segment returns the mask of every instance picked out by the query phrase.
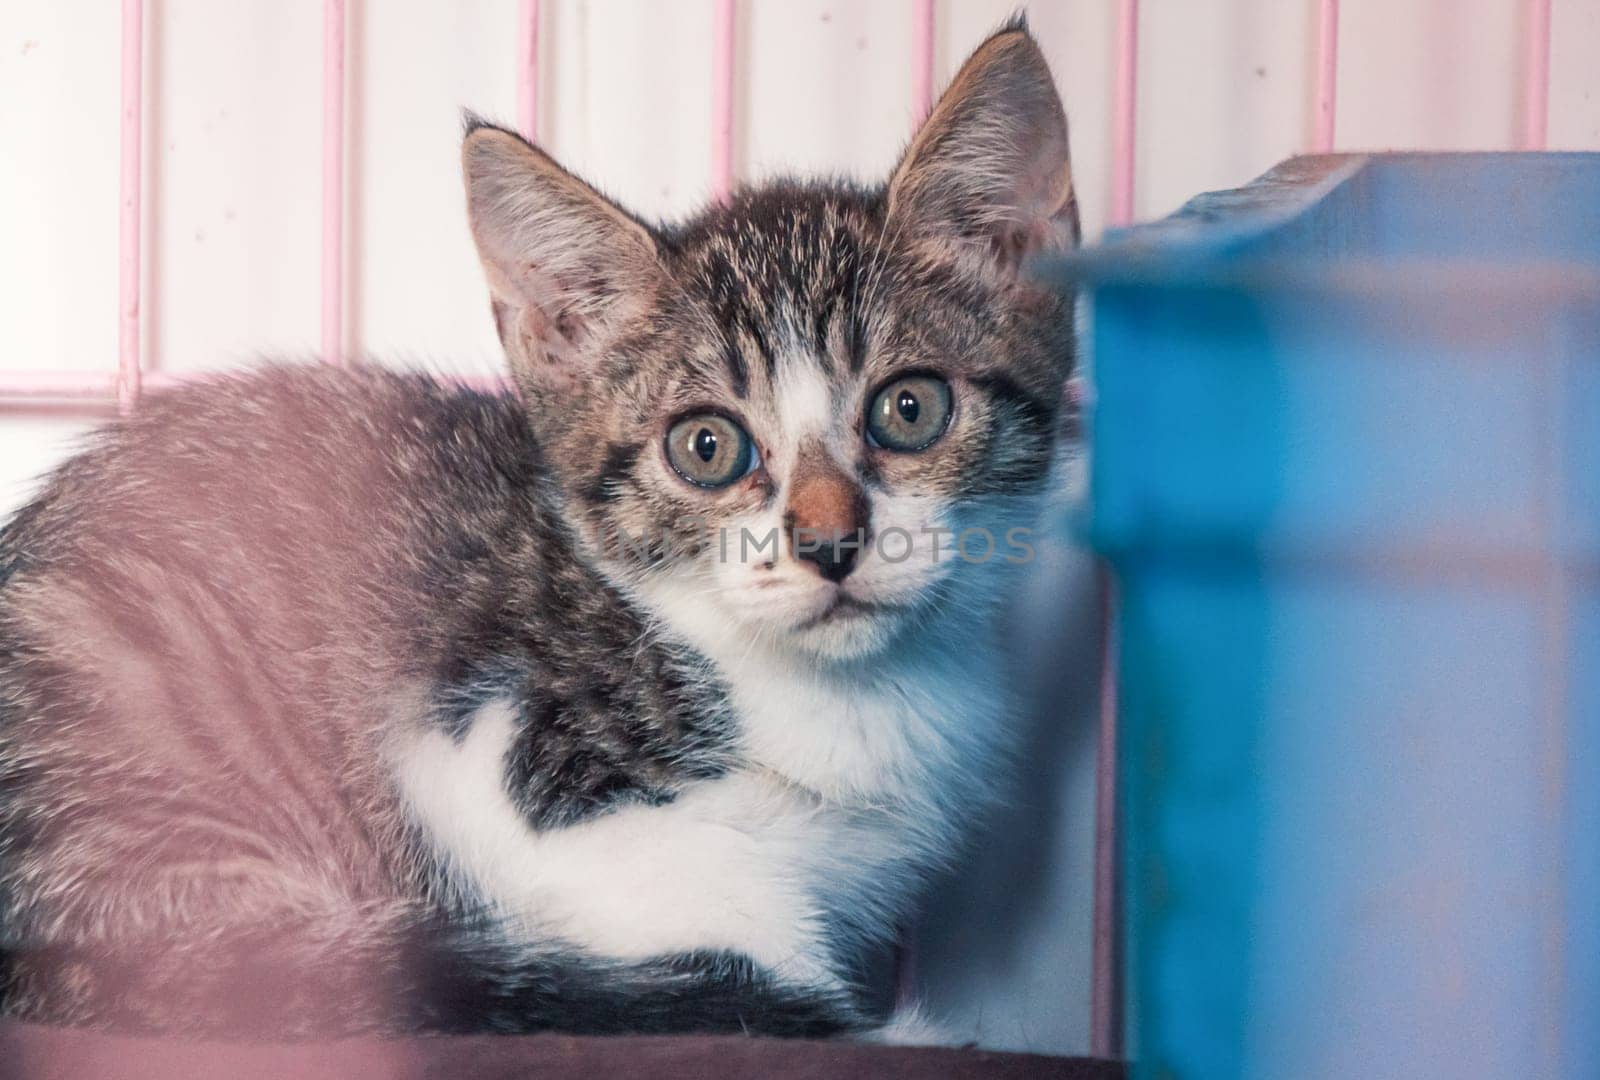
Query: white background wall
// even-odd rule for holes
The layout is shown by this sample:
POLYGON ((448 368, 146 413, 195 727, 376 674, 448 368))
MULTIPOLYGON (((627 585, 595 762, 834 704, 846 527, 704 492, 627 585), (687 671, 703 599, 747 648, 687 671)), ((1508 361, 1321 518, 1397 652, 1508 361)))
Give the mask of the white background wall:
MULTIPOLYGON (((310 354, 319 338, 321 4, 315 0, 147 0, 145 346, 148 366, 177 371, 245 362, 260 353, 310 354)), ((513 0, 350 0, 348 349, 455 370, 492 370, 499 356, 461 210, 456 152, 459 106, 514 120, 513 0)), ((111 369, 116 346, 119 6, 112 0, 0 0, 0 367, 111 369)), ((1087 1040, 1089 725, 1092 691, 1082 666, 1039 685, 1029 753, 1049 761, 1021 794, 1007 829, 937 900, 924 971, 956 1024, 994 1044, 1082 1050, 1087 1040)), ((544 0, 540 89, 542 138, 559 157, 647 215, 677 215, 704 198, 709 182, 711 0, 544 0)), ((1159 216, 1199 190, 1239 185, 1309 141, 1313 0, 1144 0, 1141 27, 1137 213, 1159 216)), ((912 122, 909 1, 743 0, 740 10, 736 164, 748 178, 785 170, 876 176, 891 164, 912 122)), ((1522 4, 1514 0, 1343 0, 1339 74, 1339 148, 1508 148, 1516 140, 1522 101, 1522 4)), ((1103 227, 1107 202, 1113 0, 1036 0, 1027 7, 1068 104, 1080 195, 1091 238, 1103 227)), ((1554 0, 1550 144, 1559 149, 1600 149, 1600 0, 1554 0)), ((0 403, 0 511, 12 505, 84 427, 83 415, 0 403)), ((1079 588, 1062 611, 1049 598, 1083 580, 1082 560, 1061 552, 1039 601, 1043 668, 1052 648, 1083 649, 1091 618, 1079 588)), ((943 0, 937 5, 939 78, 1015 6, 1013 0, 943 0)))

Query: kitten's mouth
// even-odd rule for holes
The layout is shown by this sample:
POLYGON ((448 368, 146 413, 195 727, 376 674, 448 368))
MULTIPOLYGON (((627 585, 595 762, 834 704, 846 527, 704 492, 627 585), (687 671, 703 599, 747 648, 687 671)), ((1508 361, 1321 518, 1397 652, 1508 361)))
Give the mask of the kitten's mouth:
POLYGON ((871 617, 886 609, 886 605, 860 600, 850 596, 841 591, 836 591, 829 603, 823 610, 800 623, 796 629, 803 631, 824 625, 871 617))

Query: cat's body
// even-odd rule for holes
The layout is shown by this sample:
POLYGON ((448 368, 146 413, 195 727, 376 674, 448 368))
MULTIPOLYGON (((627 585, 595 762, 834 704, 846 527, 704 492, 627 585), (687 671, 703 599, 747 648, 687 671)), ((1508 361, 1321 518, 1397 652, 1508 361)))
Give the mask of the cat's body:
MULTIPOLYGON (((997 689, 968 670, 937 672, 933 656, 910 655, 876 687, 753 658, 730 680, 680 636, 647 625, 647 617, 579 559, 541 473, 525 415, 513 399, 442 387, 421 376, 302 367, 231 378, 159 400, 65 468, 45 497, 4 533, 5 596, 0 681, 12 693, 1 735, 0 827, 9 838, 42 821, 2 862, 8 937, 154 951, 174 926, 200 937, 234 923, 240 910, 290 936, 394 934, 373 922, 486 912, 516 936, 628 961, 703 951, 735 953, 811 986, 840 980, 851 947, 889 934, 927 857, 947 851, 964 784, 981 775, 970 755, 936 786, 910 778, 945 749, 920 739, 982 739, 997 689), (794 777, 761 760, 735 709, 756 729, 767 697, 786 712, 802 699, 821 721, 794 777), (904 680, 944 698, 907 725, 904 680), (93 513, 73 512, 78 484, 93 484, 93 513), (92 844, 63 806, 94 817, 92 844), (97 701, 71 691, 85 685, 118 689, 97 701), (958 805, 923 805, 932 790, 958 805)), ((86 995, 31 994, 38 973, 20 956, 11 1011, 44 1019, 88 1019, 107 1008, 92 977, 75 983, 86 995)), ((157 1000, 150 1026, 180 1010, 157 1000)))
POLYGON ((889 940, 929 870, 947 857, 992 786, 1008 713, 994 632, 1013 558, 958 559, 951 539, 964 528, 1005 536, 1032 523, 1058 446, 1060 388, 1071 362, 1067 303, 1016 276, 1021 256, 1075 237, 1060 109, 1033 43, 1015 28, 993 38, 963 72, 886 190, 775 185, 675 230, 646 231, 509 134, 478 127, 466 142, 469 203, 521 399, 378 370, 273 367, 160 396, 57 472, 41 496, 0 533, 0 938, 5 1012, 29 1018, 162 1029, 267 1032, 444 1029, 851 1031, 871 1022, 857 983, 864 955, 889 940), (990 161, 1017 134, 1018 109, 1045 131, 1041 166, 1019 159, 1001 200, 990 161), (839 540, 905 534, 906 559, 839 540), (835 534, 816 554, 809 529, 835 534))

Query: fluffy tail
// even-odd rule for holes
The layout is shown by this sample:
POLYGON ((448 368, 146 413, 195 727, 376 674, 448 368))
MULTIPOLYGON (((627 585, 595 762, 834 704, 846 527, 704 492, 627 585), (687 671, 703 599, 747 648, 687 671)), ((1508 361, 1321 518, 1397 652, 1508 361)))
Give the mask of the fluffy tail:
POLYGON ((567 951, 513 943, 491 928, 430 922, 352 934, 278 929, 101 946, 55 944, 0 953, 0 1013, 24 1019, 138 1033, 274 1039, 381 1034, 557 1031, 578 1034, 746 1033, 782 1037, 823 1037, 863 1031, 872 1025, 846 993, 795 987, 776 980, 741 955, 697 953, 636 962, 609 961, 567 951))

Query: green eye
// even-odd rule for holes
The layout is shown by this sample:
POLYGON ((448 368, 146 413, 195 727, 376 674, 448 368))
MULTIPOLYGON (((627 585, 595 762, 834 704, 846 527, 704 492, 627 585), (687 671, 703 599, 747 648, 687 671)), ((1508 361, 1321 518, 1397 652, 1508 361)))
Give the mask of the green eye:
POLYGON ((951 413, 951 391, 947 381, 932 375, 907 375, 894 380, 878 391, 870 404, 867 417, 867 435, 873 445, 897 452, 915 452, 925 449, 942 436, 948 424, 951 413))
POLYGON ((750 473, 760 462, 753 441, 737 423, 719 414, 707 413, 687 417, 676 422, 669 430, 666 445, 667 457, 674 470, 687 481, 700 487, 721 488, 750 473))

